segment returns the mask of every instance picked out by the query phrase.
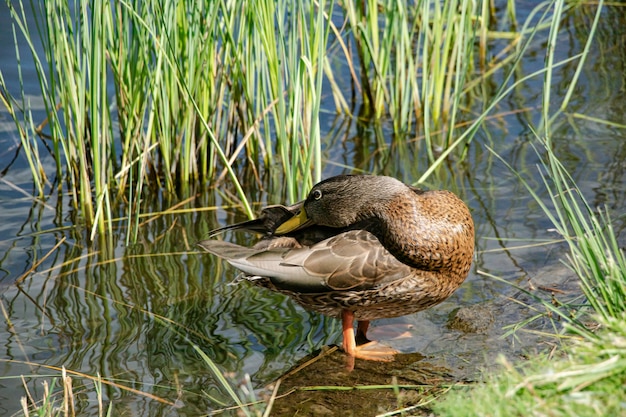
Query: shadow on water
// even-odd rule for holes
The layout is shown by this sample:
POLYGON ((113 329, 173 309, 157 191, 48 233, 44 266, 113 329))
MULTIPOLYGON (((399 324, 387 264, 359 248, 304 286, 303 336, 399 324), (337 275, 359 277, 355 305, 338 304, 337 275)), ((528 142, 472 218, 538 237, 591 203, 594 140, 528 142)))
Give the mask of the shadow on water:
MULTIPOLYGON (((560 264, 567 250, 529 194, 482 145, 487 143, 537 185, 538 194, 545 194, 534 166, 537 161, 528 127, 537 124, 542 80, 538 78, 512 98, 476 137, 463 164, 453 160, 430 180, 428 187, 453 189, 470 206, 476 224, 477 254, 470 276, 461 288, 440 306, 413 315, 374 322, 374 330, 384 341, 402 352, 394 363, 356 362, 354 372, 345 372, 345 355, 328 347, 340 342, 340 322, 304 310, 286 297, 234 281, 237 272, 224 263, 199 252, 193 245, 213 228, 243 220, 243 213, 225 197, 234 194, 227 184, 189 196, 160 196, 144 200, 144 212, 155 214, 143 219, 137 244, 125 246, 125 224, 116 224, 113 253, 81 246, 86 232, 73 223, 62 199, 34 202, 27 191, 32 187, 24 160, 20 170, 12 168, 1 184, 0 205, 0 302, 5 320, 0 332, 0 376, 14 376, 0 381, 0 415, 17 413, 24 390, 18 375, 24 375, 34 397, 42 398, 41 380, 58 374, 59 367, 94 377, 99 374, 116 384, 103 385, 104 397, 113 403, 113 415, 202 415, 232 404, 211 368, 192 347, 197 344, 235 386, 250 375, 253 386, 268 396, 277 380, 281 381, 272 415, 334 415, 349 409, 355 415, 371 415, 428 400, 451 384, 477 380, 481 369, 492 367, 500 353, 516 361, 554 347, 552 321, 542 317, 523 330, 503 338, 504 327, 534 317, 537 304, 528 295, 488 275, 519 286, 544 299, 571 299, 579 295, 578 284, 569 270, 560 264), (385 385, 378 389, 337 389, 329 386, 385 385), (17 280, 36 264, 35 272, 17 280)), ((553 131, 556 152, 592 204, 605 204, 616 213, 624 213, 626 196, 626 143, 623 128, 598 122, 596 118, 624 124, 624 13, 608 7, 597 45, 567 114, 553 131)), ((325 116, 322 125, 331 127, 326 136, 326 176, 345 172, 344 165, 415 182, 428 164, 421 141, 390 137, 385 127, 325 116)), ((245 186, 252 200, 275 203, 285 201, 280 181, 268 174, 259 183, 252 179, 245 186)), ((584 7, 564 25, 572 44, 561 46, 565 55, 578 50, 588 23, 584 7)), ((77 406, 82 416, 98 413, 91 380, 76 374, 77 406)), ((559 68, 557 94, 563 94, 574 65, 559 68)), ((253 235, 227 233, 223 238, 242 244, 252 243, 253 235)), ((526 60, 524 72, 532 72, 544 60, 542 56, 526 60)), ((625 219, 615 215, 617 233, 624 231, 625 219)), ((12 144, 15 138, 2 132, 1 143, 12 144)))

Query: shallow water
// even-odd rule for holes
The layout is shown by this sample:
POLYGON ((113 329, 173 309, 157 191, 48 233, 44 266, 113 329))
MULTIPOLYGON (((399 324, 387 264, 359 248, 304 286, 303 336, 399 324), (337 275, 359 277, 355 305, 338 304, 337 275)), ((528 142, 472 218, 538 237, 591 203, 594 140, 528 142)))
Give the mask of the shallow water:
MULTIPOLYGON (((0 415, 10 415, 19 410, 19 398, 25 394, 19 375, 25 375, 35 398, 42 398, 41 384, 63 366, 70 371, 106 377, 150 395, 104 386, 105 397, 113 401, 115 415, 197 415, 222 407, 218 402, 230 403, 210 368, 192 347, 195 343, 237 385, 248 374, 255 389, 266 386, 312 352, 340 342, 340 324, 335 320, 307 312, 286 297, 233 281, 237 272, 222 262, 199 252, 193 245, 212 228, 244 219, 237 208, 205 209, 223 205, 212 189, 202 192, 178 209, 195 209, 145 218, 137 243, 127 248, 123 223, 116 226, 112 254, 96 244, 85 248, 85 232, 71 223, 65 203, 54 194, 44 202, 33 200, 29 171, 21 154, 12 163, 19 141, 6 113, 0 110, 0 170, 9 167, 0 184, 0 302, 5 319, 0 329, 0 377, 14 377, 0 380, 0 415), (40 262, 34 274, 22 275, 40 262)), ((578 284, 570 271, 559 262, 568 252, 536 203, 511 172, 486 149, 487 144, 537 186, 535 191, 547 201, 536 166, 538 159, 530 144, 535 141, 531 130, 540 120, 542 78, 527 83, 500 106, 469 148, 469 157, 462 163, 453 162, 428 183, 428 187, 452 189, 470 205, 476 226, 477 255, 469 278, 453 296, 435 308, 414 315, 374 322, 373 334, 407 355, 400 358, 404 378, 410 369, 428 372, 436 368, 455 381, 476 379, 479 370, 493 366, 499 353, 516 360, 549 348, 555 341, 545 335, 522 331, 504 338, 505 327, 536 314, 523 303, 535 305, 530 298, 491 274, 543 297, 571 298, 578 294, 578 284), (449 325, 456 309, 478 307, 487 324, 476 332, 449 325)), ((625 125, 625 24, 623 8, 606 9, 600 32, 567 113, 553 126, 555 150, 592 206, 606 205, 612 210, 616 230, 623 238, 626 185, 626 130, 599 122, 595 118, 625 125)), ((321 124, 326 143, 326 177, 347 171, 340 167, 347 165, 412 182, 425 170, 427 161, 420 141, 394 140, 386 127, 368 125, 325 114, 321 124)), ((579 53, 593 9, 582 9, 565 20, 558 49, 561 58, 579 53)), ((261 191, 252 179, 246 188, 259 201, 280 202, 280 191, 269 173, 261 191)), ((553 102, 559 104, 575 67, 565 65, 555 73, 553 102)), ((145 202, 147 212, 161 212, 186 199, 160 196, 145 202)), ((8 23, 0 28, 0 57, 11 56, 12 37, 8 23)), ((303 381, 316 382, 305 375, 337 374, 341 362, 304 371, 303 381)), ((539 42, 536 56, 524 60, 522 73, 531 73, 544 65, 539 42)), ((89 388, 79 404, 81 415, 95 414, 97 406, 89 388)), ((241 233, 228 233, 223 238, 246 244, 255 238, 241 233)), ((533 330, 552 331, 550 322, 540 320, 529 327, 533 330)), ((395 367, 380 372, 380 384, 389 384, 395 367)), ((330 401, 321 405, 338 413, 343 403, 330 401)), ((2 58, 2 72, 15 64, 2 58)), ((354 375, 344 383, 360 383, 354 375)), ((90 382, 77 377, 75 384, 90 382)))

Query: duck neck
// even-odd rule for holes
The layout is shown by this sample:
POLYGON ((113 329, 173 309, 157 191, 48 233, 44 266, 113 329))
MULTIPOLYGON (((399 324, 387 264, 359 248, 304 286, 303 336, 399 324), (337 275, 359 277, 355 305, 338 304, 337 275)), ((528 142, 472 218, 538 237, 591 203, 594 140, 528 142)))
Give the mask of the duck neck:
POLYGON ((374 233, 388 251, 403 263, 417 269, 431 271, 439 271, 449 274, 459 274, 466 275, 471 264, 474 238, 473 225, 469 212, 464 204, 452 193, 433 191, 428 199, 402 199, 389 205, 388 209, 379 216, 379 224, 374 233), (430 204, 439 199, 444 203, 455 202, 453 212, 443 210, 441 204, 430 204))

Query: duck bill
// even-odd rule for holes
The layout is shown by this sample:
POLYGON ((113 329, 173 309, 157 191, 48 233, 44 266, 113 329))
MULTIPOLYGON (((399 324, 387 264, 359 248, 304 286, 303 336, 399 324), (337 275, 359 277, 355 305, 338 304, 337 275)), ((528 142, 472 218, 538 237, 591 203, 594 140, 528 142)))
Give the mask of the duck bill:
POLYGON ((306 215, 305 210, 301 209, 298 215, 294 216, 280 225, 274 232, 275 235, 282 235, 302 229, 314 223, 306 215))

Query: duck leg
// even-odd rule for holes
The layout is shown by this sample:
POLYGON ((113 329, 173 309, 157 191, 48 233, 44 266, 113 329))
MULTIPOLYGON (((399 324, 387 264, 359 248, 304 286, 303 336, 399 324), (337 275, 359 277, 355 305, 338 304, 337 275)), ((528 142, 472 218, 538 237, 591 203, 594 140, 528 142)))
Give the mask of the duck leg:
POLYGON ((344 310, 342 312, 343 345, 343 349, 345 353, 351 356, 356 356, 356 347, 355 334, 353 324, 354 318, 354 314, 352 311, 344 310))
POLYGON ((393 356, 399 352, 389 347, 374 341, 369 341, 365 335, 369 326, 369 321, 358 321, 357 327, 356 338, 353 324, 354 320, 354 312, 345 310, 342 313, 343 345, 344 352, 350 356, 366 360, 385 361, 389 361, 393 360, 393 356), (357 341, 358 339, 359 345, 357 346, 357 341))
POLYGON ((358 345, 362 345, 370 342, 372 341, 367 338, 366 334, 369 327, 369 320, 365 320, 357 322, 356 341, 358 345))

